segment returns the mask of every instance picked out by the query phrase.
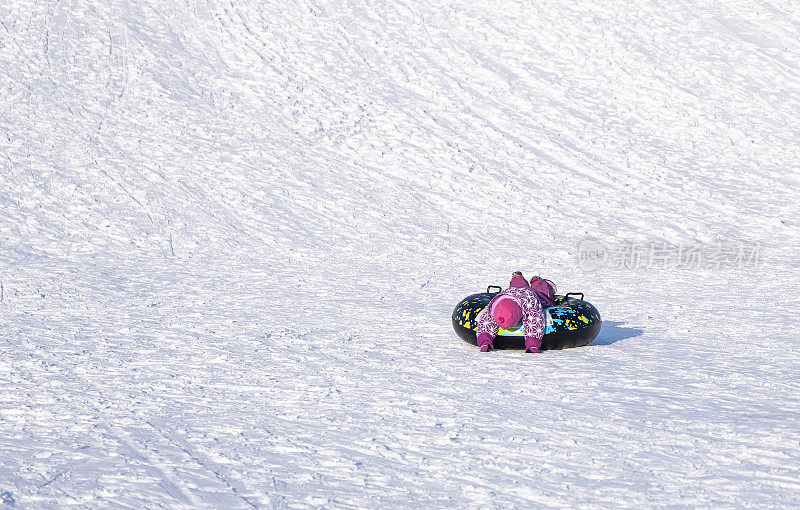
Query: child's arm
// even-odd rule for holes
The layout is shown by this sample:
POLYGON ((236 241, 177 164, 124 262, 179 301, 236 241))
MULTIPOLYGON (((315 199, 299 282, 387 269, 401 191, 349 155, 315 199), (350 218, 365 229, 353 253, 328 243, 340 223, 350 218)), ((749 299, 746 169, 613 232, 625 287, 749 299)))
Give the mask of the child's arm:
POLYGON ((525 333, 525 343, 526 349, 535 352, 540 352, 542 340, 545 328, 544 313, 544 309, 541 302, 532 290, 530 295, 522 300, 522 305, 523 316, 522 320, 525 333))
POLYGON ((493 350, 493 340, 497 335, 499 327, 490 313, 492 301, 479 315, 476 331, 478 345, 482 351, 493 350))

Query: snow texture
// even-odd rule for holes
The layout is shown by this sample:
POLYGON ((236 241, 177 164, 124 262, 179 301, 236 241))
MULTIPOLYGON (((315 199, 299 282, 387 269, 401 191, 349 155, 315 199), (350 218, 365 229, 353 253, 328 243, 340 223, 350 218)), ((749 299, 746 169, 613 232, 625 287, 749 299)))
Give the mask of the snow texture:
POLYGON ((328 1, 257 2, 250 0, 9 0, 0 5, 0 507, 258 508, 627 507, 721 507, 796 508, 800 503, 800 357, 798 353, 800 289, 800 5, 794 0, 654 1, 328 1), (484 354, 456 337, 450 325, 450 310, 465 296, 506 281, 516 269, 551 278, 562 291, 583 291, 605 319, 599 338, 587 347, 533 355, 514 350, 484 354), (612 247, 627 242, 761 243, 761 264, 747 268, 579 270, 577 245, 588 237, 612 247))

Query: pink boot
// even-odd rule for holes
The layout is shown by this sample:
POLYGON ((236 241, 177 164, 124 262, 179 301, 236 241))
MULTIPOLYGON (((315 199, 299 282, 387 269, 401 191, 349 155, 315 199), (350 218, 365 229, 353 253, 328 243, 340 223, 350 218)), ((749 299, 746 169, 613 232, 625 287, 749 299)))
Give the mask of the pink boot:
POLYGON ((522 288, 526 288, 530 286, 528 282, 524 277, 521 272, 517 271, 513 273, 512 278, 509 284, 509 287, 522 288))
POLYGON ((477 339, 477 343, 480 348, 480 352, 487 352, 494 349, 493 346, 493 339, 489 334, 484 332, 478 335, 477 339))

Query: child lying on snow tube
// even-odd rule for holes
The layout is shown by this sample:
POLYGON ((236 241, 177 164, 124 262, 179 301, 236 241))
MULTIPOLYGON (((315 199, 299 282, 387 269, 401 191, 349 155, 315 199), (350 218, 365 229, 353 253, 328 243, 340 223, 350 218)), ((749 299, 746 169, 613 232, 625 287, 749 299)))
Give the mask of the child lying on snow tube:
POLYGON ((525 352, 540 353, 545 327, 544 307, 553 306, 556 287, 551 281, 537 277, 532 278, 529 284, 520 271, 515 271, 513 275, 508 288, 495 296, 488 305, 488 313, 483 314, 476 328, 478 346, 483 353, 494 349, 493 342, 498 333, 499 326, 505 329, 513 327, 522 319, 525 334, 525 352))

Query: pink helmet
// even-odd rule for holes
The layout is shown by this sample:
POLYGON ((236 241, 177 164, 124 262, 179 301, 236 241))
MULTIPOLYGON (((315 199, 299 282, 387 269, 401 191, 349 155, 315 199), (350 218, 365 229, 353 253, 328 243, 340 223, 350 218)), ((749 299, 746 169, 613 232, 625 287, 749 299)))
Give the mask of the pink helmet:
POLYGON ((522 311, 516 300, 511 297, 503 296, 493 305, 492 316, 497 324, 502 328, 507 329, 516 325, 520 320, 522 316, 522 311))

